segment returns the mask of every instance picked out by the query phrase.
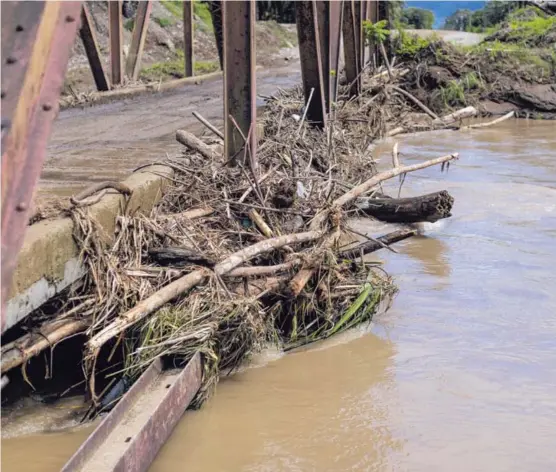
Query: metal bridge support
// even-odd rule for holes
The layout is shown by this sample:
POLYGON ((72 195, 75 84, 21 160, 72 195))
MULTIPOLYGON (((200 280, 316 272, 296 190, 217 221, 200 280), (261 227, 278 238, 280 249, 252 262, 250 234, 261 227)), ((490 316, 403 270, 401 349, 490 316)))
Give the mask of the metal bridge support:
POLYGON ((243 161, 245 153, 244 146, 249 146, 252 166, 256 167, 256 148, 257 140, 255 127, 256 121, 255 28, 256 9, 254 0, 245 0, 241 1, 221 1, 224 72, 224 108, 225 130, 225 154, 232 164, 243 161))
MULTIPOLYGON (((379 19, 379 0, 369 0, 368 2, 366 19, 372 23, 376 23, 379 19)), ((373 57, 377 58, 378 50, 376 44, 369 43, 368 48, 368 61, 373 61, 373 57)))
POLYGON ((185 77, 192 77, 194 74, 194 33, 193 10, 193 0, 185 0, 183 3, 183 18, 184 40, 185 71, 185 77))
POLYGON ((331 102, 337 102, 337 92, 340 70, 340 49, 342 30, 343 8, 343 0, 339 1, 330 1, 330 8, 330 64, 331 102))
MULTIPOLYGON (((59 97, 65 75, 67 64, 79 24, 81 2, 42 2, 2 2, 1 48, 2 52, 2 81, 1 86, 2 120, 1 203, 2 207, 1 222, 1 243, 2 311, 8 299, 12 275, 28 222, 33 193, 41 172, 52 123, 57 114, 59 97)), ((2 332, 6 322, 2 318, 2 332)))
POLYGON ((330 73, 331 67, 330 44, 330 26, 331 22, 330 13, 330 1, 316 1, 318 35, 322 70, 324 98, 326 107, 324 112, 329 113, 330 111, 330 107, 331 77, 330 73))
POLYGON ((361 2, 352 0, 344 0, 343 22, 342 27, 343 33, 344 47, 345 67, 347 82, 351 85, 350 92, 350 96, 355 96, 359 94, 361 89, 361 82, 360 78, 361 66, 360 56, 361 34, 361 2))
POLYGON ((212 1, 209 3, 211 15, 215 37, 219 58, 220 64, 221 69, 224 70, 223 45, 223 35, 222 12, 222 7, 223 1, 218 0, 216 1, 212 1))
POLYGON ((317 22, 317 2, 314 0, 309 1, 300 1, 295 3, 296 7, 296 18, 298 38, 299 44, 303 86, 307 111, 307 120, 318 126, 322 127, 326 126, 325 83, 323 77, 322 55, 320 49, 319 30, 317 22), (311 90, 313 91, 311 98, 311 90))
POLYGON ((126 72, 127 76, 134 80, 137 80, 140 71, 142 55, 148 28, 152 6, 152 0, 138 2, 137 11, 126 66, 126 72))
POLYGON ((123 77, 123 42, 122 19, 122 0, 108 2, 109 20, 109 38, 110 48, 111 70, 111 79, 112 85, 118 85, 122 83, 123 77))
POLYGON ((109 90, 110 86, 102 64, 100 52, 96 38, 94 26, 89 10, 86 4, 84 2, 81 12, 81 27, 79 31, 85 50, 93 77, 98 91, 105 91, 109 90))

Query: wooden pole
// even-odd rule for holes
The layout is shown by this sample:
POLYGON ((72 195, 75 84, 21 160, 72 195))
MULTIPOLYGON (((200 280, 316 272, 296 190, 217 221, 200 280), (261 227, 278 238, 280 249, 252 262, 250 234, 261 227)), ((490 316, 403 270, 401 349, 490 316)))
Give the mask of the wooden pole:
POLYGON ((316 1, 313 0, 309 1, 300 1, 295 3, 296 7, 296 18, 302 74, 302 78, 305 100, 307 109, 306 114, 308 120, 317 126, 324 127, 326 122, 325 87, 323 77, 323 68, 321 60, 320 42, 317 21, 317 10, 316 1), (314 89, 310 102, 311 93, 314 89))
POLYGON ((256 119, 255 31, 255 18, 256 12, 254 0, 245 0, 241 1, 221 2, 224 70, 224 107, 225 129, 225 154, 232 164, 243 161, 246 154, 243 150, 245 143, 249 145, 252 162, 256 168, 256 146, 257 142, 255 129, 256 119))
POLYGON ((189 0, 185 0, 183 6, 184 6, 183 11, 184 46, 185 66, 185 77, 192 77, 194 74, 194 33, 193 10, 193 1, 189 0))
POLYGON ((83 43, 90 67, 96 86, 98 91, 105 91, 109 90, 109 82, 104 70, 101 59, 100 51, 98 45, 91 16, 87 6, 84 2, 81 12, 81 26, 79 33, 83 43))
POLYGON ((123 42, 122 19, 122 1, 120 0, 108 2, 109 12, 109 36, 110 48, 111 70, 111 79, 112 85, 118 85, 122 83, 123 77, 123 42))
POLYGON ((41 172, 52 123, 57 115, 60 92, 63 85, 67 64, 78 28, 81 2, 2 2, 1 49, 2 56, 1 99, 2 147, 1 170, 1 267, 2 333, 5 329, 4 308, 9 294, 12 276, 28 223, 33 194, 41 172))
POLYGON ((151 13, 152 7, 152 0, 139 2, 136 15, 129 52, 126 65, 126 74, 134 81, 138 79, 141 65, 141 60, 151 13))

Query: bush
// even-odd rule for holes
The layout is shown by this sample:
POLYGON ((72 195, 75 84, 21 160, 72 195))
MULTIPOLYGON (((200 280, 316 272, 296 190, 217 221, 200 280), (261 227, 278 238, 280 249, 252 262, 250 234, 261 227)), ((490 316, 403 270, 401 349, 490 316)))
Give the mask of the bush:
POLYGON ((400 29, 397 36, 395 46, 395 51, 397 55, 404 56, 414 56, 423 49, 427 47, 431 44, 431 40, 419 37, 419 36, 408 33, 402 29, 400 29))

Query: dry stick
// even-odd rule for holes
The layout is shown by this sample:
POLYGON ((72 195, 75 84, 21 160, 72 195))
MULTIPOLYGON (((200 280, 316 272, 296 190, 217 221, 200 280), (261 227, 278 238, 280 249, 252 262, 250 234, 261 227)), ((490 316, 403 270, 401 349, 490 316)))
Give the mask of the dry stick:
POLYGON ((515 114, 513 110, 505 115, 489 122, 469 125, 464 127, 460 128, 460 130, 464 130, 482 128, 491 126, 509 119, 513 117, 515 114))
MULTIPOLYGON (((95 359, 101 347, 109 340, 117 336, 128 328, 160 308, 165 304, 190 290, 210 276, 211 272, 207 268, 202 268, 188 274, 172 282, 145 299, 139 302, 136 306, 124 313, 89 340, 86 346, 95 359)), ((240 265, 261 254, 266 253, 290 244, 306 242, 318 239, 325 235, 323 230, 286 235, 261 241, 234 253, 214 267, 214 274, 221 276, 228 273, 240 265)))
POLYGON ((226 275, 226 277, 237 277, 260 276, 265 276, 274 274, 278 272, 282 272, 293 268, 298 265, 302 262, 302 258, 295 258, 290 261, 283 263, 270 266, 264 266, 242 267, 233 270, 226 275))
POLYGON ((194 135, 184 130, 176 130, 176 140, 185 146, 190 150, 199 152, 202 156, 206 158, 211 160, 217 158, 217 153, 213 151, 210 147, 194 135))
MULTIPOLYGON (((354 188, 335 200, 332 204, 330 209, 322 211, 314 217, 309 227, 311 230, 315 230, 323 225, 333 209, 340 208, 370 190, 381 182, 402 174, 408 173, 453 160, 458 158, 459 154, 455 153, 437 158, 421 163, 408 166, 400 166, 394 169, 377 174, 371 178, 354 188)), ((292 295, 297 296, 305 286, 313 274, 315 270, 302 268, 290 282, 289 286, 292 295)), ((335 242, 332 238, 328 238, 322 246, 329 247, 335 242)))
POLYGON ((469 106, 462 109, 456 111, 452 113, 439 118, 438 120, 433 120, 433 125, 442 124, 446 125, 462 119, 477 115, 478 111, 473 106, 469 106))
POLYGON ((301 130, 307 114, 309 106, 311 102, 313 96, 314 90, 312 87, 306 104, 305 107, 303 115, 296 133, 297 137, 298 137, 301 130))
POLYGON ((251 209, 248 213, 252 220, 263 234, 268 238, 273 238, 273 232, 271 229, 261 216, 255 209, 251 209))
MULTIPOLYGON (((249 182, 250 187, 244 192, 238 201, 238 203, 242 203, 247 197, 254 189, 254 186, 249 182)), ((273 168, 259 179, 259 183, 261 183, 265 180, 277 170, 279 166, 277 166, 273 168)))
POLYGON ((204 125, 215 134, 220 138, 223 140, 224 138, 224 134, 213 125, 201 115, 198 112, 194 111, 192 113, 195 118, 196 118, 204 125))
POLYGON ((353 248, 341 251, 339 255, 340 257, 352 260, 378 250, 385 247, 389 249, 389 245, 418 234, 417 229, 405 228, 379 237, 375 240, 370 240, 360 244, 353 248))
POLYGON ((402 127, 398 127, 391 130, 386 133, 387 138, 388 137, 391 137, 399 134, 404 132, 404 128, 402 127))
POLYGON ((38 333, 29 333, 18 339, 13 345, 7 346, 2 349, 1 364, 0 372, 4 373, 24 363, 47 348, 70 336, 87 329, 90 324, 90 320, 71 320, 57 321, 51 324, 58 324, 59 326, 51 326, 50 332, 37 334, 38 333))
POLYGON ((440 118, 420 101, 418 99, 408 92, 392 84, 391 88, 397 92, 403 95, 407 98, 409 99, 419 107, 426 113, 435 120, 440 120, 440 118))
POLYGON ((380 50, 386 66, 390 80, 393 80, 393 74, 391 65, 389 60, 388 59, 386 51, 383 42, 380 42, 379 45, 380 50))

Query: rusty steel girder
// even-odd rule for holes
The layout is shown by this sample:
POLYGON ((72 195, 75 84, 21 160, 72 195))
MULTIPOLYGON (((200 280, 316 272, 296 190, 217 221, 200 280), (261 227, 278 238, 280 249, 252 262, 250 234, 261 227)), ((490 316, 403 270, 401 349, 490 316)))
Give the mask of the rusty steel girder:
POLYGON ((232 163, 242 161, 244 157, 243 146, 249 144, 251 162, 256 168, 256 151, 257 139, 255 126, 256 122, 255 26, 256 9, 254 0, 221 2, 224 70, 224 109, 225 131, 225 154, 232 163))
MULTIPOLYGON (((70 53, 79 25, 81 2, 3 2, 1 3, 2 15, 2 70, 1 89, 2 111, 2 203, 1 228, 2 244, 1 265, 2 285, 1 292, 2 312, 8 297, 12 275, 23 240, 29 216, 29 210, 45 157, 52 124, 58 112, 58 102, 70 53)), ((2 315, 2 333, 6 322, 2 315)))
POLYGON ((317 4, 316 0, 296 2, 296 19, 302 75, 303 88, 307 110, 307 120, 313 124, 322 127, 326 126, 325 83, 323 77, 323 69, 321 47, 317 17, 317 4), (313 92, 310 103, 311 89, 313 92))

